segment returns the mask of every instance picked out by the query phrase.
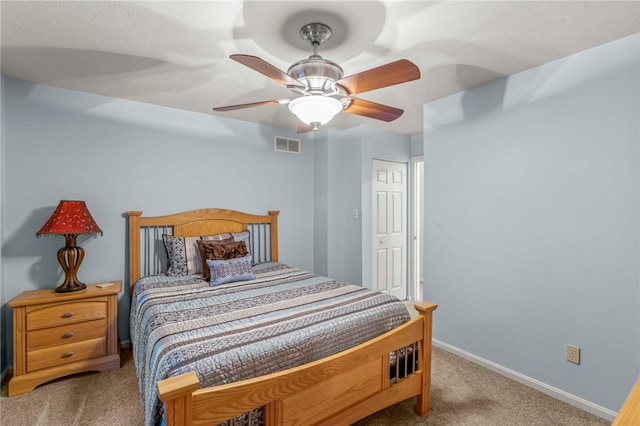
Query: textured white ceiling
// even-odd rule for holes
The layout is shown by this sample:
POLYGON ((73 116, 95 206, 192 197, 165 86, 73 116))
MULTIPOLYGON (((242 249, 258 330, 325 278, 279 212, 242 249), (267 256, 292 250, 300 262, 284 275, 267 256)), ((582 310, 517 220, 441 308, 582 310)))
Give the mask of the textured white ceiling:
POLYGON ((310 56, 311 48, 299 38, 298 31, 305 23, 322 22, 331 26, 335 35, 320 48, 320 55, 340 64, 347 76, 402 58, 409 59, 421 68, 421 80, 364 93, 358 97, 404 109, 403 116, 390 123, 344 113, 338 115, 326 126, 344 130, 364 123, 408 135, 422 132, 422 105, 426 102, 599 45, 640 32, 640 3, 636 1, 392 1, 227 1, 140 1, 116 1, 27 1, 1 1, 1 69, 5 77, 165 106, 295 129, 296 119, 283 104, 220 113, 212 112, 213 107, 293 97, 293 93, 278 83, 228 58, 235 53, 257 55, 285 72, 292 63, 310 56))

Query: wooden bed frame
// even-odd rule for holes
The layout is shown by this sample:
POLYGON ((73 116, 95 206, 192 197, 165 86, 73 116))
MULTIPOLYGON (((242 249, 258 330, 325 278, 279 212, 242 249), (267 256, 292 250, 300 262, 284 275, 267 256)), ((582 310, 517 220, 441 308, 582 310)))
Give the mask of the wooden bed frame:
MULTIPOLYGON (((166 425, 208 425, 217 424, 263 406, 264 425, 291 425, 324 424, 329 425, 350 424, 382 409, 415 396, 417 414, 423 416, 428 413, 430 404, 432 313, 438 306, 428 301, 414 305, 419 313, 417 317, 389 332, 353 348, 317 361, 276 373, 234 383, 201 389, 196 373, 190 372, 158 382, 160 398, 165 404, 166 425), (390 380, 390 354, 409 347, 417 347, 417 369, 394 380, 390 380)), ((240 232, 257 224, 268 226, 270 261, 278 261, 278 211, 271 211, 265 216, 220 209, 203 209, 156 217, 142 217, 142 211, 129 211, 129 260, 131 289, 141 275, 141 257, 150 251, 143 248, 145 228, 171 228, 174 236, 198 236, 226 232, 240 232)), ((157 241, 157 236, 149 239, 157 241)))

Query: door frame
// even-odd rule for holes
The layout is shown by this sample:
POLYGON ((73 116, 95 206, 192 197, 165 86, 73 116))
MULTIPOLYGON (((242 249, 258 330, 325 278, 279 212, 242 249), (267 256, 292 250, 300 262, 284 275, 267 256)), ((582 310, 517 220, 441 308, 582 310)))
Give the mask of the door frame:
POLYGON ((423 271, 424 233, 420 226, 423 221, 424 209, 424 156, 415 156, 410 159, 410 213, 410 250, 409 254, 410 258, 410 296, 412 301, 423 301, 422 287, 423 271), (417 168, 421 162, 421 171, 417 168))

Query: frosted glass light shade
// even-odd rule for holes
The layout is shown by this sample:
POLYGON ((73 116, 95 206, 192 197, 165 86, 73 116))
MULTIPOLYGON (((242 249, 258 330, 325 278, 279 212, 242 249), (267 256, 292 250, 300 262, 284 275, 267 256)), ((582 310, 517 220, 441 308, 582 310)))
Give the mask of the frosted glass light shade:
POLYGON ((293 113, 303 122, 310 125, 315 124, 323 125, 330 121, 332 118, 342 110, 342 103, 335 98, 319 95, 310 95, 297 98, 293 100, 289 103, 289 110, 293 113))

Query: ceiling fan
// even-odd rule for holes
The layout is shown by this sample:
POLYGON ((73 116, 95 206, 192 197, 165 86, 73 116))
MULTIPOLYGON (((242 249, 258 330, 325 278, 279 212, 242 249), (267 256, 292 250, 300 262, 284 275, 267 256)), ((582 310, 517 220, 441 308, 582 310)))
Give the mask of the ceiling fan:
POLYGON ((301 96, 290 99, 265 101, 213 108, 214 111, 225 111, 277 104, 288 104, 289 110, 299 118, 298 133, 318 130, 319 126, 325 124, 341 111, 389 122, 401 116, 404 111, 397 108, 357 98, 352 95, 419 79, 420 72, 417 66, 408 60, 402 59, 343 78, 343 70, 339 65, 318 55, 318 47, 330 37, 333 31, 326 25, 321 23, 311 23, 301 28, 299 35, 313 47, 313 54, 307 59, 303 59, 291 65, 286 73, 256 56, 237 54, 231 55, 230 58, 262 74, 283 85, 301 96))

